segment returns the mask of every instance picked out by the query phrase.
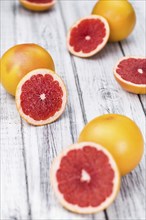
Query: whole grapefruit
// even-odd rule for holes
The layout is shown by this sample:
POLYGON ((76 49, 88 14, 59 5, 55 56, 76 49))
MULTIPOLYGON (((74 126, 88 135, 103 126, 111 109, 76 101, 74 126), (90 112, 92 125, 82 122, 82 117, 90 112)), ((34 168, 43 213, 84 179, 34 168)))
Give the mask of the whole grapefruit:
POLYGON ((40 46, 36 44, 20 44, 11 48, 7 51, 4 54, 1 59, 1 82, 6 91, 15 97, 15 93, 17 85, 23 76, 27 74, 29 72, 35 69, 41 68, 45 68, 50 69, 54 71, 55 69, 53 60, 51 56, 45 49, 40 46))
POLYGON ((131 171, 137 166, 140 161, 142 157, 144 148, 144 144, 143 137, 140 130, 133 120, 125 116, 117 114, 107 114, 98 117, 89 122, 83 129, 79 137, 79 142, 88 141, 94 142, 100 144, 106 148, 112 154, 116 161, 118 165, 121 175, 125 175, 131 171))
POLYGON ((113 42, 120 41, 128 37, 133 30, 135 26, 136 20, 136 15, 133 6, 126 0, 99 0, 95 5, 92 11, 92 14, 99 15, 100 15, 107 19, 108 22, 110 27, 110 34, 109 41, 113 42))

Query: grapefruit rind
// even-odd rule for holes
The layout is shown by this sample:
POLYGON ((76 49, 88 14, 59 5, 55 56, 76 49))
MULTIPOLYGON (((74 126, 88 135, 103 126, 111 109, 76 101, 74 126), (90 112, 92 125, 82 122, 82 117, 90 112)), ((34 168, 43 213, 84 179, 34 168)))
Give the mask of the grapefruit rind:
POLYGON ((104 17, 97 15, 89 15, 91 16, 84 17, 76 22, 70 29, 68 32, 67 37, 67 47, 70 53, 76 56, 85 58, 90 57, 94 55, 100 51, 106 44, 109 38, 110 30, 109 25, 107 21, 104 17), (72 46, 70 46, 70 38, 71 30, 75 27, 77 27, 80 22, 84 20, 85 19, 99 19, 104 23, 106 31, 106 34, 104 38, 103 37, 103 42, 99 45, 98 45, 96 49, 88 53, 83 53, 82 51, 78 52, 76 52, 74 51, 74 47, 72 46))
POLYGON ((139 57, 131 56, 128 56, 124 57, 119 60, 114 68, 114 76, 116 80, 120 85, 122 88, 131 93, 138 94, 146 94, 146 84, 137 84, 130 82, 127 81, 122 78, 116 71, 117 68, 120 62, 127 59, 131 58, 140 59, 145 59, 145 57, 139 57))
POLYGON ((15 101, 16 99, 16 106, 19 113, 21 117, 25 120, 30 124, 37 126, 46 125, 44 124, 49 124, 55 121, 61 116, 65 109, 67 101, 67 93, 66 88, 62 80, 56 73, 51 70, 47 69, 37 69, 30 72, 22 78, 22 79, 19 83, 16 90, 15 101), (21 89, 24 83, 31 78, 31 76, 37 75, 38 74, 44 75, 48 74, 52 76, 54 80, 57 80, 62 89, 63 93, 62 102, 62 106, 60 110, 61 111, 56 112, 52 117, 50 117, 46 120, 38 120, 40 121, 35 120, 29 116, 23 113, 23 111, 21 105, 20 99, 21 93, 21 89))
POLYGON ((54 6, 56 2, 56 0, 54 0, 50 3, 38 3, 40 4, 30 2, 26 0, 19 0, 20 2, 23 6, 24 7, 29 10, 34 11, 44 11, 48 10, 54 6))
POLYGON ((90 142, 82 142, 80 143, 74 144, 63 150, 61 154, 56 157, 53 162, 50 171, 50 178, 51 184, 53 188, 55 194, 59 201, 62 205, 64 207, 68 210, 75 213, 84 214, 90 214, 99 212, 107 208, 115 199, 119 191, 120 187, 120 183, 121 179, 119 170, 115 161, 110 153, 104 148, 101 145, 90 142), (63 157, 67 155, 67 154, 70 150, 79 149, 83 148, 85 146, 90 146, 102 151, 108 156, 109 160, 109 162, 114 170, 115 178, 114 176, 113 192, 110 197, 105 200, 100 206, 96 207, 90 207, 92 206, 82 208, 77 205, 73 205, 69 203, 64 199, 62 194, 59 192, 58 187, 56 175, 57 170, 59 169, 61 160, 63 157))

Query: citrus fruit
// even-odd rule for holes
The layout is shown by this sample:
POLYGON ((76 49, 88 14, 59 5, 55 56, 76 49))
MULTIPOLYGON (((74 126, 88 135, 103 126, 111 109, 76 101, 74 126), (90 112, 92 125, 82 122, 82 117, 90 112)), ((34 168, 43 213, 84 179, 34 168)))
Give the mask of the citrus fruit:
POLYGON ((30 72, 22 78, 17 87, 16 92, 16 102, 17 108, 21 116, 29 123, 35 125, 42 125, 50 123, 54 121, 61 116, 65 109, 67 98, 66 89, 64 84, 60 77, 52 71, 48 69, 37 69, 30 72))
POLYGON ((33 69, 44 68, 50 69, 54 71, 55 67, 54 68, 54 63, 51 56, 45 49, 40 46, 36 44, 20 44, 11 48, 7 51, 4 54, 1 59, 1 80, 2 84, 6 90, 8 92, 13 95, 15 95, 16 88, 21 78, 29 72, 33 70, 33 69))
POLYGON ((84 143, 75 144, 69 147, 62 152, 54 161, 51 167, 50 177, 51 181, 54 191, 60 202, 65 208, 73 212, 84 214, 93 213, 98 212, 108 207, 114 200, 119 190, 120 184, 120 177, 118 169, 116 163, 111 155, 106 149, 99 145, 94 143, 86 142, 82 142, 84 143))
POLYGON ((34 11, 44 11, 49 9, 54 6, 55 2, 55 0, 19 0, 22 5, 27 9, 34 11))
POLYGON ((124 58, 120 59, 114 69, 114 75, 118 83, 126 90, 133 93, 140 94, 146 94, 146 58, 126 57, 122 57, 124 58))
POLYGON ((108 40, 109 36, 109 26, 107 22, 103 17, 94 15, 90 15, 90 16, 85 17, 76 22, 70 29, 67 36, 67 46, 69 51, 73 54, 80 57, 89 57, 95 54, 101 50, 104 47, 108 40))
POLYGON ((92 11, 92 14, 99 15, 100 15, 107 19, 108 22, 110 27, 110 32, 109 41, 116 42, 116 41, 120 41, 128 37, 133 30, 135 26, 136 21, 136 17, 134 9, 130 3, 128 1, 124 0, 99 0, 95 5, 92 11))
POLYGON ((115 114, 104 114, 106 115, 99 116, 92 120, 85 126, 80 134, 78 142, 89 141, 94 142, 100 144, 108 150, 113 156, 119 168, 121 175, 125 175, 131 171, 137 166, 140 161, 142 157, 144 148, 144 144, 143 137, 140 130, 133 120, 123 115, 115 114))

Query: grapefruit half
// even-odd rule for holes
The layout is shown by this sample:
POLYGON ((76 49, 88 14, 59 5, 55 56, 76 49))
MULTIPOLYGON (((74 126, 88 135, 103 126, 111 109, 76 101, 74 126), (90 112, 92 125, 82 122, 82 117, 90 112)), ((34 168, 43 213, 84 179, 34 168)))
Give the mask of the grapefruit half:
POLYGON ((146 58, 132 57, 123 57, 123 58, 119 60, 114 69, 114 74, 115 78, 120 85, 126 90, 132 93, 139 94, 146 94, 146 58))
POLYGON ((91 15, 86 17, 85 17, 76 22, 70 29, 67 36, 67 45, 68 49, 73 55, 81 57, 90 57, 97 53, 98 52, 104 47, 108 40, 109 36, 109 32, 110 32, 108 23, 104 17, 95 15, 91 15))
POLYGON ((30 72, 22 78, 22 79, 19 83, 16 90, 16 105, 19 112, 22 117, 23 118, 29 123, 35 125, 42 125, 50 123, 54 121, 60 117, 64 111, 65 109, 67 98, 66 89, 64 84, 60 77, 52 71, 48 69, 37 69, 30 72))
POLYGON ((120 178, 119 171, 115 162, 113 158, 109 152, 100 145, 94 143, 88 142, 83 142, 81 143, 75 144, 64 150, 54 161, 51 168, 50 173, 51 182, 55 193, 59 200, 62 205, 67 209, 73 212, 84 214, 86 214, 98 212, 108 207, 114 200, 119 190, 120 184, 120 178))
POLYGON ((27 9, 34 11, 44 11, 49 9, 53 7, 55 3, 55 0, 19 0, 22 5, 27 9))

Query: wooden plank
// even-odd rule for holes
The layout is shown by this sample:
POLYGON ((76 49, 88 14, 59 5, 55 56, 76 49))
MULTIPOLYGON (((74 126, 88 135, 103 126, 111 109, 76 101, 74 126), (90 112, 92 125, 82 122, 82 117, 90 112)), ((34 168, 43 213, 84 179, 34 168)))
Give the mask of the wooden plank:
POLYGON ((5 92, 2 88, 1 91, 1 156, 1 213, 1 219, 3 220, 11 218, 21 219, 22 218, 29 219, 29 205, 27 189, 26 180, 27 179, 25 167, 25 154, 22 141, 21 126, 20 119, 16 110, 14 99, 7 94, 5 92))
MULTIPOLYGON (((75 70, 75 76, 77 79, 77 85, 80 92, 83 105, 85 110, 84 114, 88 121, 95 117, 104 113, 118 113, 123 114, 128 116, 136 122, 140 128, 145 137, 145 116, 140 102, 137 96, 128 93, 122 90, 115 80, 113 76, 113 67, 118 59, 122 56, 122 54, 118 44, 114 44, 110 43, 105 48, 105 49, 95 56, 87 60, 78 58, 72 56, 73 67, 75 70), (140 113, 141 117, 138 117, 140 113)), ((145 161, 143 157, 143 160, 139 166, 130 174, 123 178, 121 189, 118 197, 116 201, 107 211, 109 219, 143 219, 145 214, 144 209, 144 179, 145 161), (139 190, 141 193, 137 194, 139 190)), ((84 1, 80 1, 76 2, 72 1, 67 1, 62 3, 61 6, 62 14, 65 24, 67 30, 78 18, 82 17, 90 12, 94 2, 84 1), (70 16, 70 7, 72 10, 72 16, 70 16)))
MULTIPOLYGON (((2 220, 13 219, 29 219, 29 201, 27 189, 27 176, 25 166, 25 152, 23 147, 23 143, 21 129, 21 121, 17 111, 16 110, 15 102, 14 98, 7 94, 0 85, 0 90, 1 106, 0 111, 1 109, 1 152, 0 156, 1 160, 0 174, 1 186, 1 206, 0 215, 2 220)), ((12 8, 12 1, 2 1, 1 4, 3 10, 1 10, 1 22, 2 26, 1 39, 1 53, 2 53, 11 46, 15 44, 15 40, 14 35, 15 37, 14 28, 15 28, 14 21, 14 16, 12 8)))

